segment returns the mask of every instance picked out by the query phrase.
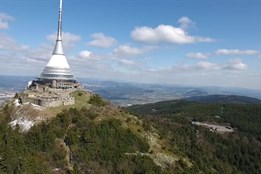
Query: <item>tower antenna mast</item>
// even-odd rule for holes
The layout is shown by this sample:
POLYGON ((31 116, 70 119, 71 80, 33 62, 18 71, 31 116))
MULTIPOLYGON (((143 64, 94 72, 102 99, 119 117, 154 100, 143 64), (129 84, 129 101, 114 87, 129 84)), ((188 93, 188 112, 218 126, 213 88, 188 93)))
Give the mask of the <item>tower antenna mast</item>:
POLYGON ((58 40, 62 40, 62 0, 60 0, 59 16, 58 25, 57 41, 58 40))
POLYGON ((58 27, 57 36, 55 48, 53 52, 53 55, 64 55, 62 43, 62 5, 63 1, 61 0, 60 1, 59 15, 58 22, 58 27))

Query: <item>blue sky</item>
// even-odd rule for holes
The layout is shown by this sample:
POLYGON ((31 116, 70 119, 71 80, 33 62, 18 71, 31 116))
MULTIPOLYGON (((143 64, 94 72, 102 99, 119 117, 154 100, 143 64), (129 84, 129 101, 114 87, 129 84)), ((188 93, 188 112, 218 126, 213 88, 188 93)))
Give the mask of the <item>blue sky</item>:
MULTIPOLYGON (((161 83, 185 85, 210 86, 228 86, 261 89, 261 0, 131 0, 64 0, 63 9, 63 17, 64 45, 67 59, 76 77, 89 77, 97 79, 152 83, 161 83)), ((59 0, 0 0, 0 74, 9 75, 27 75, 38 77, 51 56, 57 27, 59 0)))

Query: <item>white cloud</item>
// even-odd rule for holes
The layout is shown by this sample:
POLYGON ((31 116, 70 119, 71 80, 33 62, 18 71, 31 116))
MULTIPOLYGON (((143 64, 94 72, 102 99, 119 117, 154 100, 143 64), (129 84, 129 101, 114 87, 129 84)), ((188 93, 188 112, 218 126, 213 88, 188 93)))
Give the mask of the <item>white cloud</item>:
POLYGON ((122 72, 133 74, 141 74, 145 70, 147 69, 146 64, 146 63, 139 59, 139 61, 132 60, 126 59, 121 59, 118 61, 118 65, 115 68, 115 70, 122 72))
POLYGON ((16 51, 26 50, 30 47, 26 45, 19 44, 12 38, 4 34, 1 34, 0 32, 0 50, 3 50, 16 51))
POLYGON ((85 50, 83 52, 82 50, 79 54, 79 57, 82 58, 86 59, 91 58, 92 54, 92 52, 85 50))
POLYGON ((53 50, 53 46, 44 44, 41 45, 37 48, 33 49, 29 49, 23 53, 24 57, 27 61, 33 62, 34 59, 34 62, 38 62, 38 63, 42 62, 47 63, 47 62, 50 58, 53 50))
POLYGON ((216 52, 217 55, 253 55, 258 54, 258 51, 254 50, 247 50, 231 49, 218 49, 216 52))
POLYGON ((10 20, 14 20, 15 18, 9 15, 4 13, 0 13, 0 19, 3 20, 7 20, 5 21, 10 20))
POLYGON ((195 24, 191 19, 185 16, 181 17, 178 21, 179 25, 180 23, 180 28, 184 29, 185 30, 192 26, 196 25, 195 24))
POLYGON ((189 58, 202 59, 208 59, 209 57, 209 55, 198 52, 196 53, 189 53, 185 56, 189 58))
POLYGON ((196 69, 204 70, 208 70, 212 71, 217 70, 225 70, 238 71, 242 71, 247 69, 247 65, 243 63, 240 59, 233 59, 235 60, 231 60, 226 64, 218 64, 207 62, 199 62, 196 66, 195 65, 196 69))
POLYGON ((164 68, 156 70, 154 70, 154 72, 158 72, 160 74, 166 74, 164 75, 171 73, 177 73, 184 74, 189 73, 189 74, 193 73, 197 73, 203 71, 216 71, 221 69, 221 66, 217 64, 205 61, 201 61, 203 62, 198 62, 197 64, 189 65, 188 64, 182 65, 175 65, 169 68, 164 68))
POLYGON ((106 48, 107 48, 111 47, 117 43, 116 39, 113 38, 109 36, 106 36, 102 33, 95 33, 91 35, 92 39, 95 39, 90 42, 89 41, 89 45, 97 47, 106 48))
POLYGON ((209 71, 217 70, 221 69, 220 65, 213 63, 207 62, 203 61, 205 62, 199 62, 196 66, 195 65, 196 69, 205 70, 211 70, 209 71))
MULTIPOLYGON (((46 62, 50 59, 54 46, 50 44, 43 44, 38 47, 39 48, 32 49, 28 49, 28 50, 23 52, 24 58, 28 61, 32 63, 34 62, 35 63, 48 63, 46 62)), ((80 36, 70 33, 65 32, 64 34, 63 32, 63 46, 65 49, 66 50, 72 48, 75 44, 81 40, 80 36)), ((46 37, 48 41, 50 41, 54 43, 56 40, 56 34, 51 34, 46 37)))
POLYGON ((119 64, 128 65, 135 65, 135 62, 131 60, 123 59, 119 61, 121 63, 119 64))
POLYGON ((191 36, 187 34, 183 29, 174 27, 175 26, 167 25, 160 25, 155 28, 147 27, 148 26, 138 27, 131 32, 131 35, 134 40, 141 42, 153 44, 151 43, 159 43, 163 42, 167 43, 186 44, 190 43, 203 42, 212 42, 215 40, 207 37, 203 37, 191 36))
POLYGON ((3 22, 0 18, 0 29, 8 29, 9 27, 9 26, 8 22, 4 21, 3 22))
POLYGON ((143 54, 146 51, 143 49, 137 48, 126 45, 120 45, 119 47, 114 49, 113 54, 117 56, 135 56, 143 54))
POLYGON ((240 71, 245 70, 247 69, 247 65, 243 63, 240 59, 233 59, 235 60, 231 60, 228 65, 223 66, 223 69, 232 70, 240 71))
MULTIPOLYGON (((24 74, 28 73, 27 75, 32 73, 33 71, 38 73, 40 73, 41 70, 48 61, 50 59, 52 52, 54 48, 53 45, 49 44, 43 44, 36 48, 30 48, 29 46, 18 43, 17 42, 16 40, 11 37, 7 35, 3 34, 0 33, 0 60, 4 62, 5 62, 0 68, 2 73, 11 74, 19 72, 19 73, 24 74)), ((74 43, 75 43, 81 39, 76 35, 69 33, 65 33, 64 36, 64 40, 65 44, 64 45, 68 47, 72 47, 74 43)), ((55 41, 56 39, 56 34, 47 36, 47 39, 51 41, 55 41)))
MULTIPOLYGON (((242 71, 247 69, 247 65, 238 59, 232 60, 228 63, 222 64, 205 61, 201 61, 197 63, 188 65, 184 64, 167 67, 153 69, 147 64, 143 62, 137 62, 127 58, 115 59, 106 55, 97 55, 94 53, 87 50, 83 50, 73 59, 67 57, 70 65, 76 77, 87 77, 108 80, 126 80, 126 81, 159 83, 182 84, 192 84, 201 85, 205 84, 212 85, 230 85, 247 87, 250 86, 257 88, 260 86, 260 75, 254 77, 247 75, 247 71, 242 71), (231 77, 236 74, 240 78, 231 77)), ((39 76, 44 66, 47 62, 51 55, 53 48, 52 44, 42 45, 38 48, 34 49, 21 49, 24 46, 18 44, 14 39, 10 38, 12 45, 4 48, 10 48, 6 51, 0 50, 0 61, 5 63, 0 64, 0 69, 2 74, 11 74, 16 75, 18 71, 20 75, 28 75, 39 76), (20 48, 15 51, 11 50, 12 47, 20 48)), ((136 48, 144 52, 145 48, 140 49, 136 48)))
POLYGON ((15 19, 15 18, 9 15, 4 13, 0 13, 0 29, 8 29, 9 27, 9 23, 7 22, 15 19))
POLYGON ((189 74, 191 74, 203 72, 215 72, 234 71, 242 71, 247 69, 247 65, 243 63, 240 59, 230 60, 227 64, 219 64, 206 61, 201 61, 195 64, 190 65, 184 64, 186 65, 175 65, 169 68, 164 68, 156 70, 154 70, 154 72, 158 72, 160 74, 165 74, 165 75, 170 73, 189 74))
POLYGON ((46 63, 46 61, 35 59, 30 58, 26 58, 26 61, 34 63, 40 63, 41 64, 46 63))
MULTIPOLYGON (((78 64, 79 67, 82 67, 82 64, 88 64, 88 62, 91 67, 92 65, 92 68, 95 68, 96 64, 98 65, 99 64, 102 62, 106 62, 114 59, 110 56, 112 55, 104 54, 100 54, 87 50, 81 50, 77 55, 70 57, 73 59, 72 63, 77 64, 78 64)), ((111 63, 113 62, 108 62, 111 63)))
POLYGON ((101 55, 96 54, 96 53, 85 50, 83 51, 82 51, 76 56, 72 57, 72 61, 70 62, 69 58, 68 61, 70 64, 71 68, 75 74, 75 76, 89 77, 94 78, 104 78, 114 70, 110 67, 113 65, 113 60, 109 59, 107 59, 108 57, 101 55))
POLYGON ((17 41, 9 36, 0 33, 0 61, 5 63, 3 63, 0 67, 2 75, 3 74, 8 74, 17 75, 18 72, 20 76, 21 75, 29 75, 27 74, 33 75, 38 71, 37 75, 39 75, 41 68, 46 64, 51 55, 51 53, 53 49, 54 48, 49 45, 42 45, 39 47, 35 49, 29 47, 29 46, 18 43, 17 42, 17 41))
MULTIPOLYGON (((68 32, 64 32, 62 33, 63 41, 63 45, 65 49, 68 49, 74 47, 75 43, 79 42, 81 39, 82 38, 78 35, 68 32)), ((52 34, 51 34, 47 36, 47 40, 54 42, 56 41, 57 35, 56 33, 52 34)))

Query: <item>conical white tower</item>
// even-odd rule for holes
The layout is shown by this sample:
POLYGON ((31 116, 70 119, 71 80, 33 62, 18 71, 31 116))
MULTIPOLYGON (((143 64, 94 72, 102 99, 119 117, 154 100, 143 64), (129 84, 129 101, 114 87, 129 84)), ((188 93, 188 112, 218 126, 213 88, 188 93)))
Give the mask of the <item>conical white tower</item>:
POLYGON ((70 69, 70 67, 67 61, 63 51, 62 40, 62 0, 60 0, 59 18, 58 23, 58 27, 56 44, 53 52, 51 57, 49 61, 43 70, 43 71, 40 76, 40 79, 50 81, 50 80, 67 81, 74 81, 74 77, 70 69))

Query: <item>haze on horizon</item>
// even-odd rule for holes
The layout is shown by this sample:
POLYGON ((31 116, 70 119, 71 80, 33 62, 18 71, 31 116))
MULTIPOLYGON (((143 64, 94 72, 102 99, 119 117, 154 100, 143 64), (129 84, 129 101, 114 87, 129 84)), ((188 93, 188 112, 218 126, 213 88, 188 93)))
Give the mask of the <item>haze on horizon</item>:
MULTIPOLYGON (((73 72, 76 77, 84 77, 100 79, 150 83, 163 83, 183 85, 212 86, 227 86, 260 89, 261 85, 261 23, 260 19, 261 13, 261 1, 253 0, 208 1, 204 0, 193 1, 165 0, 160 1, 154 0, 112 0, 108 1, 100 0, 89 0, 85 1, 79 0, 64 0, 63 23, 63 37, 66 56, 73 72)), ((0 0, 0 75, 22 75, 39 76, 51 56, 56 37, 59 0, 34 1, 30 0, 0 0)))

